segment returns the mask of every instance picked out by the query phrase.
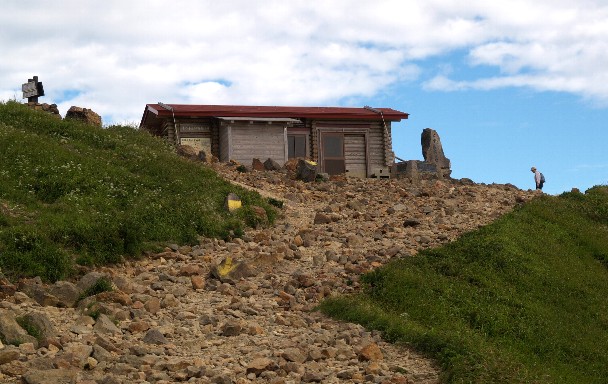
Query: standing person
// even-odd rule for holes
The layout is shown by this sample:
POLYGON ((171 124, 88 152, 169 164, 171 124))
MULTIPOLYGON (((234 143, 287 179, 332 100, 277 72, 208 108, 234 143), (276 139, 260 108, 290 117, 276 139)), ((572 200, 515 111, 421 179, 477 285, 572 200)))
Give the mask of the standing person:
POLYGON ((544 178, 542 174, 535 168, 537 167, 532 167, 530 171, 534 173, 534 177, 536 188, 536 190, 542 190, 544 182, 544 178))

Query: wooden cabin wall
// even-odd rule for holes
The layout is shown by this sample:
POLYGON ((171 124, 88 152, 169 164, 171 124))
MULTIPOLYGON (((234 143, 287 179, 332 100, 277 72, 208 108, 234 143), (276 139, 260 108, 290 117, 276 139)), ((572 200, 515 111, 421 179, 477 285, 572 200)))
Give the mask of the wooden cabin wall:
MULTIPOLYGON (((306 133, 308 138, 307 145, 307 157, 314 161, 320 161, 320 130, 334 129, 345 134, 345 163, 349 173, 379 177, 378 171, 382 170, 382 176, 388 173, 388 168, 394 161, 394 154, 392 150, 392 139, 390 122, 386 122, 386 129, 381 121, 352 121, 344 120, 323 121, 308 119, 302 119, 302 123, 291 124, 287 129, 287 133, 306 133)), ((269 157, 283 165, 287 161, 285 124, 254 123, 239 121, 234 122, 211 119, 209 123, 209 129, 204 135, 211 137, 211 152, 223 162, 234 160, 246 165, 250 165, 253 158, 257 158, 264 162, 269 157)), ((170 143, 178 144, 179 136, 176 132, 172 120, 164 120, 162 124, 162 134, 170 143)))
POLYGON ((382 124, 377 122, 372 124, 369 133, 369 160, 371 168, 383 167, 385 166, 384 145, 384 136, 383 131, 382 124))
POLYGON ((367 155, 366 134, 358 133, 349 134, 345 133, 344 138, 344 151, 346 175, 350 177, 356 177, 363 178, 367 177, 367 166, 366 161, 367 155))
POLYGON ((177 121, 179 133, 178 137, 179 144, 183 144, 192 146, 197 150, 203 150, 207 155, 211 155, 213 153, 212 148, 212 135, 211 130, 212 120, 207 118, 203 119, 185 118, 177 121))
POLYGON ((164 120, 162 126, 162 137, 165 137, 168 141, 170 143, 174 145, 176 144, 176 139, 175 128, 173 122, 174 121, 164 120))
POLYGON ((253 158, 257 158, 263 162, 267 159, 270 158, 282 165, 286 162, 287 158, 285 140, 285 129, 284 125, 259 124, 236 124, 231 124, 231 149, 231 159, 246 165, 250 165, 253 158))

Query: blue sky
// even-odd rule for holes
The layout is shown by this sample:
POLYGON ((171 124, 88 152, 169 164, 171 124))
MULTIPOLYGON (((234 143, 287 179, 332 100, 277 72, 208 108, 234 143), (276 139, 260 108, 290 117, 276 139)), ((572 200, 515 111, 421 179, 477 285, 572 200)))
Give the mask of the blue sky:
POLYGON ((176 0, 84 1, 3 0, 0 21, 0 100, 21 99, 21 84, 36 74, 44 84, 46 95, 39 101, 58 104, 62 115, 73 105, 90 108, 101 114, 105 124, 138 124, 146 103, 162 102, 169 103, 391 107, 411 114, 410 119, 394 125, 393 145, 398 157, 421 160, 420 135, 424 128, 434 128, 440 135, 446 155, 452 161, 453 177, 488 183, 511 183, 524 190, 534 186, 530 166, 537 166, 546 176, 545 192, 553 194, 608 183, 608 83, 608 3, 602 0, 511 0, 507 1, 403 0, 339 0, 245 1, 176 0))

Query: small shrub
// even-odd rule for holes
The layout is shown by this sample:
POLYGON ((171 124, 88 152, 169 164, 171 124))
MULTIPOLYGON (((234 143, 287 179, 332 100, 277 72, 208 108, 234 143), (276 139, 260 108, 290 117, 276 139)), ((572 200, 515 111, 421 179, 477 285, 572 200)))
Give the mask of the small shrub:
POLYGON ((95 320, 97 320, 101 314, 101 311, 99 306, 97 305, 92 305, 91 307, 87 309, 86 314, 95 320))
POLYGON ((79 301, 87 297, 94 296, 100 293, 105 292, 113 291, 113 283, 109 278, 105 277, 101 277, 91 286, 84 291, 80 296, 79 301))
POLYGON ((16 322, 31 336, 39 340, 42 338, 42 332, 36 325, 31 322, 25 317, 16 317, 16 322))
POLYGON ((284 203, 282 203, 284 202, 273 198, 268 198, 268 202, 269 204, 278 208, 282 208, 284 203))

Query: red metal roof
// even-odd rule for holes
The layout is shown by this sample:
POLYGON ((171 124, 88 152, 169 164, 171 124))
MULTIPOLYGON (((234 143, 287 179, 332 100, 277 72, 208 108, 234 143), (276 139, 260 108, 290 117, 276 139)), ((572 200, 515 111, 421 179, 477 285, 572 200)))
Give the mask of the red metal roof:
POLYGON ((408 118, 409 114, 389 108, 375 108, 382 112, 383 117, 378 113, 366 108, 342 107, 302 107, 280 106, 247 106, 225 105, 199 105, 167 104, 174 110, 172 111, 158 104, 147 104, 145 113, 150 112, 158 117, 171 117, 172 113, 177 117, 187 116, 192 117, 267 117, 269 118, 278 117, 320 119, 346 119, 369 120, 381 120, 384 116, 384 120, 397 121, 408 118))

